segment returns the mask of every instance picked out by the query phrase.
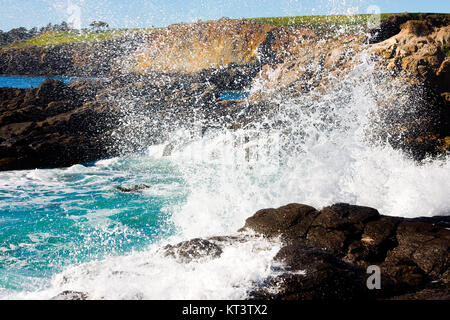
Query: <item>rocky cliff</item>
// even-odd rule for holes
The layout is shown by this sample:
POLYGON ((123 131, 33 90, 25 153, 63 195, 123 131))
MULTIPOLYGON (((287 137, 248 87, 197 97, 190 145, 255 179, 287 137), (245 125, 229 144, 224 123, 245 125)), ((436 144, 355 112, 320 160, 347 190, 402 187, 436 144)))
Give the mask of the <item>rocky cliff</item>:
POLYGON ((257 120, 261 115, 270 116, 271 112, 278 109, 278 102, 296 98, 315 99, 339 86, 346 75, 365 57, 379 61, 373 77, 387 79, 378 90, 391 92, 389 97, 380 96, 377 100, 382 116, 379 127, 374 130, 378 138, 406 151, 418 160, 447 152, 450 146, 449 69, 448 47, 449 35, 449 15, 405 15, 392 16, 382 22, 381 29, 372 34, 347 30, 324 33, 316 28, 303 25, 275 27, 269 24, 255 21, 225 19, 215 22, 176 25, 150 32, 134 33, 117 38, 99 42, 43 47, 37 46, 0 50, 0 73, 110 76, 110 81, 103 83, 93 83, 67 89, 63 84, 54 85, 48 82, 40 88, 31 90, 1 89, 0 146, 2 151, 0 169, 20 169, 47 166, 63 166, 102 158, 114 154, 139 150, 150 144, 164 141, 164 132, 202 119, 202 131, 215 127, 238 128, 257 120), (223 90, 247 90, 251 88, 252 92, 248 101, 236 100, 222 101, 218 98, 223 90), (79 126, 55 120, 77 118, 89 122, 90 126, 79 126), (61 145, 57 157, 49 158, 50 145, 61 145), (89 145, 83 153, 83 158, 78 157, 79 145, 89 145), (64 132, 56 144, 51 138, 64 132), (111 147, 117 137, 122 142, 111 147), (55 87, 46 91, 46 86, 55 87), (49 148, 35 147, 45 145, 49 148), (48 92, 49 96, 42 98, 48 92))
POLYGON ((266 37, 267 32, 272 29, 270 25, 254 21, 222 19, 218 21, 174 25, 152 33, 148 41, 135 53, 129 57, 130 71, 140 73, 146 73, 154 71, 173 72, 198 72, 204 69, 224 67, 232 63, 243 65, 254 62, 258 59, 258 49, 266 37))
POLYGON ((121 63, 123 58, 135 52, 141 45, 147 41, 149 32, 130 32, 120 36, 102 41, 77 42, 43 46, 41 45, 30 45, 20 46, 16 48, 0 48, 0 74, 21 75, 40 75, 49 76, 53 75, 68 76, 105 77, 121 72, 121 63))
POLYGON ((107 136, 108 122, 117 112, 108 104, 92 100, 103 84, 79 81, 67 87, 63 82, 48 79, 37 88, 24 90, 9 88, 0 88, 0 169, 5 170, 50 167, 70 166, 75 163, 87 162, 99 159, 109 154, 107 136))

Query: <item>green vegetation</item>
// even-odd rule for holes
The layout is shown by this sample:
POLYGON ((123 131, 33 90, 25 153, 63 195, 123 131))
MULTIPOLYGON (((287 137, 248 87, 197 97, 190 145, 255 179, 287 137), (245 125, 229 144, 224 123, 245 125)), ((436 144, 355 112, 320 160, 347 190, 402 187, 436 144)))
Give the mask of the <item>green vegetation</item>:
POLYGON ((450 46, 444 45, 441 46, 441 51, 448 57, 450 57, 450 46))
MULTIPOLYGON (((347 25, 358 25, 367 24, 369 17, 374 16, 367 14, 359 14, 357 15, 338 15, 316 16, 303 16, 281 17, 273 17, 251 18, 246 20, 253 20, 268 23, 278 27, 282 26, 301 25, 305 24, 306 25, 334 24, 347 25)), ((399 14, 397 13, 385 13, 380 15, 382 20, 392 15, 399 14)), ((411 15, 418 15, 421 13, 411 13, 411 15)))
POLYGON ((57 45, 69 43, 96 42, 118 38, 134 32, 150 32, 154 29, 114 29, 116 30, 88 31, 85 30, 81 31, 51 31, 40 34, 30 39, 13 43, 1 48, 8 49, 20 48, 27 46, 38 46, 57 45))

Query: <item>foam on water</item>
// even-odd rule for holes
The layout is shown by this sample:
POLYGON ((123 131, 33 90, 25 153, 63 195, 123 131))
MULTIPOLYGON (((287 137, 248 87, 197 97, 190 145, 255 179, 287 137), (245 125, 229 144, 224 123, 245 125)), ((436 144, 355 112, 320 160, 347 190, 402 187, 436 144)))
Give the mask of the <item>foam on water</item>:
POLYGON ((187 263, 178 263, 176 260, 162 256, 160 245, 153 245, 145 251, 124 256, 72 266, 53 278, 51 287, 45 290, 34 292, 24 292, 14 295, 19 299, 48 299, 66 290, 72 290, 89 293, 91 299, 152 299, 156 300, 173 299, 242 299, 246 297, 248 288, 257 283, 262 281, 273 272, 274 264, 271 260, 280 248, 279 244, 262 239, 257 239, 247 242, 225 247, 220 258, 212 260, 208 259, 187 263))
MULTIPOLYGON (((275 271, 272 259, 280 247, 280 243, 259 239, 226 247, 221 258, 184 264, 161 254, 161 247, 165 244, 197 237, 234 234, 255 211, 267 207, 276 207, 293 202, 309 204, 318 208, 338 202, 345 202, 377 208, 381 214, 409 217, 450 214, 450 165, 448 158, 418 163, 383 141, 370 140, 377 95, 381 86, 373 77, 374 63, 363 57, 359 65, 334 87, 329 87, 326 94, 311 94, 298 98, 278 101, 279 111, 251 126, 232 132, 225 129, 210 131, 201 137, 185 140, 179 138, 193 135, 179 132, 165 145, 150 147, 147 153, 138 156, 99 161, 93 167, 75 166, 69 169, 60 169, 0 173, 0 191, 2 197, 12 197, 0 204, 0 209, 25 207, 31 202, 41 205, 49 201, 58 203, 65 193, 74 193, 81 184, 93 191, 108 192, 112 181, 125 182, 130 185, 148 184, 152 187, 125 207, 128 211, 138 210, 152 196, 163 198, 177 198, 181 201, 166 201, 160 210, 166 213, 174 231, 136 251, 132 248, 127 253, 64 265, 64 270, 52 275, 51 281, 38 279, 39 284, 21 290, 0 292, 5 298, 49 298, 65 290, 83 291, 95 299, 229 299, 245 298, 251 287, 275 271), (164 151, 169 144, 173 149, 170 156, 163 157, 164 151)), ((99 226, 113 211, 108 207, 96 211, 89 219, 92 226, 99 226)), ((52 236, 46 232, 32 234, 31 241, 41 242, 52 236)), ((107 244, 115 235, 108 236, 108 223, 103 233, 107 244)), ((125 208, 121 206, 115 214, 122 215, 125 208)), ((0 221, 15 218, 3 214, 0 221)), ((6 246, 2 246, 0 253, 11 249, 6 246)), ((68 202, 63 205, 75 206, 80 204, 68 202)), ((125 232, 118 223, 118 233, 125 232)), ((128 225, 132 233, 137 231, 128 225)))

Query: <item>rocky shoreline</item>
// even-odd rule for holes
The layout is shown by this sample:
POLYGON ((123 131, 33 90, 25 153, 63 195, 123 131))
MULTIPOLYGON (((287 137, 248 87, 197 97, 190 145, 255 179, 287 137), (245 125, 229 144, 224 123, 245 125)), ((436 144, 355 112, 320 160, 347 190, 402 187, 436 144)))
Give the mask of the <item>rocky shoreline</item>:
MULTIPOLYGON (((226 247, 234 245, 239 242, 245 242, 261 236, 270 239, 281 239, 282 247, 273 259, 278 265, 271 276, 260 283, 255 283, 248 293, 248 300, 337 300, 341 301, 364 300, 450 300, 450 216, 410 219, 380 215, 376 209, 340 203, 318 210, 310 206, 301 204, 291 204, 275 209, 266 209, 258 211, 246 221, 245 225, 236 235, 211 237, 204 239, 195 239, 164 247, 162 252, 169 258, 176 259, 180 264, 219 258, 226 247), (372 274, 367 272, 368 266, 379 266, 380 271, 381 285, 380 289, 369 289, 367 285, 368 277, 372 274)), ((80 300, 89 299, 89 293, 66 291, 53 298, 65 300, 80 300)))

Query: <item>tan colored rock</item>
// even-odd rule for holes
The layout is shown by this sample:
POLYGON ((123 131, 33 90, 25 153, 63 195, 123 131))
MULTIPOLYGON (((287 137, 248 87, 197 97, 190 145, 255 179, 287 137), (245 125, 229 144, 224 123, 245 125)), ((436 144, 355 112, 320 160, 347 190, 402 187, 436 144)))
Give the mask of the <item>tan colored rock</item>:
POLYGON ((436 77, 441 77, 442 74, 447 72, 444 64, 445 55, 442 51, 442 46, 448 45, 450 37, 450 26, 434 27, 427 20, 409 20, 401 26, 401 32, 395 36, 377 44, 372 45, 372 51, 379 55, 385 63, 389 69, 403 71, 408 74, 432 81, 436 81, 436 77))
POLYGON ((257 51, 259 46, 265 39, 267 32, 273 28, 271 25, 254 21, 222 19, 218 21, 206 22, 201 22, 193 24, 177 24, 154 32, 148 42, 128 58, 129 67, 132 72, 145 73, 153 71, 177 72, 190 73, 206 69, 222 67, 230 63, 245 64, 250 62, 257 58, 257 51))
POLYGON ((323 39, 314 35, 313 31, 307 32, 306 28, 301 27, 297 30, 293 28, 279 28, 271 31, 274 39, 270 47, 270 52, 274 63, 265 65, 253 83, 254 93, 249 97, 250 101, 268 100, 274 94, 278 94, 289 88, 293 88, 300 94, 306 90, 310 90, 311 84, 315 84, 313 89, 318 91, 330 84, 330 80, 338 78, 352 69, 354 57, 365 48, 362 35, 346 35, 335 38, 323 39))

